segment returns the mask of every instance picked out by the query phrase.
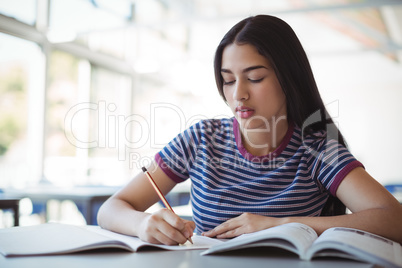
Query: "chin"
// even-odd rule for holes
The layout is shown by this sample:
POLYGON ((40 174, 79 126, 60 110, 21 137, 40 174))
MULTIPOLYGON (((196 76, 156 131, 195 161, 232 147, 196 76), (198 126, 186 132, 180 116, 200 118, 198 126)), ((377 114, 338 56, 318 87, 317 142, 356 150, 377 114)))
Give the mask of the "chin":
POLYGON ((267 125, 256 124, 244 122, 244 119, 242 123, 242 121, 238 121, 241 128, 241 129, 248 130, 255 130, 259 129, 260 130, 264 130, 264 129, 268 132, 270 132, 270 127, 265 126, 267 125))

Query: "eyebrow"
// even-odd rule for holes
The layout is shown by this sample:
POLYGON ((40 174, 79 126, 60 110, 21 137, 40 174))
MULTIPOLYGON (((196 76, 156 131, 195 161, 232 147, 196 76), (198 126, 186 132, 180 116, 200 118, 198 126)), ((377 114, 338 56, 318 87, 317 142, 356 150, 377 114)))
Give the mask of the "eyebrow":
MULTIPOLYGON (((253 70, 262 68, 267 69, 268 69, 268 68, 262 65, 257 65, 255 66, 251 66, 247 68, 246 68, 241 72, 245 73, 249 72, 253 70)), ((221 72, 226 73, 233 73, 230 69, 226 69, 223 68, 222 67, 221 72)))

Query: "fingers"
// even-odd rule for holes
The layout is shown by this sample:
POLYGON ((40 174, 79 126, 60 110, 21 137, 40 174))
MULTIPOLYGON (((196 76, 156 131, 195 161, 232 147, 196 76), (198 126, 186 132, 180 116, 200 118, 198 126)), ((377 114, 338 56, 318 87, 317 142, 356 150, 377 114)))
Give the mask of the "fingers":
POLYGON ((208 232, 201 234, 210 237, 215 237, 219 239, 222 239, 233 238, 241 235, 245 233, 241 230, 243 228, 235 228, 237 229, 227 230, 228 231, 216 230, 208 231, 208 232))
MULTIPOLYGON (((185 237, 190 238, 192 237, 195 229, 195 223, 192 221, 184 220, 185 222, 185 227, 183 231, 184 232, 182 232, 185 237)), ((193 242, 190 239, 191 243, 193 242)))
POLYGON ((187 228, 187 230, 189 233, 190 237, 192 236, 196 226, 194 225, 196 224, 192 221, 184 220, 185 222, 185 228, 187 228))
POLYGON ((174 213, 168 210, 164 209, 165 210, 161 210, 161 212, 164 216, 164 218, 168 224, 169 224, 177 230, 179 230, 183 236, 187 239, 192 236, 195 228, 195 223, 192 221, 184 220, 182 219, 174 213))
POLYGON ((225 222, 211 230, 207 232, 201 234, 209 237, 224 238, 230 238, 238 236, 242 234, 241 231, 241 222, 240 220, 239 222, 238 217, 229 220, 225 222))
POLYGON ((278 225, 278 220, 271 217, 262 216, 249 213, 244 213, 239 216, 228 220, 220 225, 209 231, 202 234, 209 237, 226 238, 231 238, 236 237, 243 234, 257 231, 278 225))
POLYGON ((151 215, 150 215, 146 221, 145 226, 146 226, 143 233, 141 239, 153 243, 171 245, 184 244, 193 233, 195 226, 194 222, 186 221, 182 219, 168 209, 163 209, 151 215))

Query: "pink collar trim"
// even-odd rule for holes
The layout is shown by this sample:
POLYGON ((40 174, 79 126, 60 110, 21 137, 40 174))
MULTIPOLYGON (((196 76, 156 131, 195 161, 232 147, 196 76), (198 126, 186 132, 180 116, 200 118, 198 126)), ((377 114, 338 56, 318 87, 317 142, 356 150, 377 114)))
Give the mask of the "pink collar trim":
POLYGON ((287 146, 293 134, 294 130, 294 124, 289 123, 289 126, 287 132, 280 145, 272 152, 267 155, 261 156, 257 156, 253 155, 247 151, 243 145, 240 130, 238 121, 234 117, 233 120, 233 129, 237 146, 241 154, 248 160, 254 162, 264 162, 269 161, 280 155, 287 146))

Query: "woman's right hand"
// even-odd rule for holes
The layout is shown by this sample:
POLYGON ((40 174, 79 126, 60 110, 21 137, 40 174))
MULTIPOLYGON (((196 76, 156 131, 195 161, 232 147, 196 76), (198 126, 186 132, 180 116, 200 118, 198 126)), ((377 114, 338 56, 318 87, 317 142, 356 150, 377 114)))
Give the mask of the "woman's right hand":
POLYGON ((138 231, 138 236, 141 240, 152 243, 159 244, 171 245, 184 244, 193 234, 195 227, 195 222, 182 219, 173 212, 167 209, 162 209, 152 214, 148 214, 143 220, 138 231))
MULTIPOLYGON (((173 212, 167 209, 162 209, 152 214, 146 213, 147 209, 160 200, 158 195, 145 174, 141 172, 134 177, 130 182, 106 201, 101 207, 98 213, 98 224, 103 228, 119 233, 138 237, 142 240, 150 243, 170 245, 184 244, 192 235, 195 229, 195 223, 182 219, 173 212)), ((153 162, 148 169, 158 187, 164 195, 171 191, 177 183, 168 177, 162 169, 154 162, 153 162)))

